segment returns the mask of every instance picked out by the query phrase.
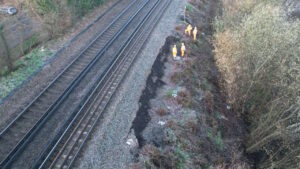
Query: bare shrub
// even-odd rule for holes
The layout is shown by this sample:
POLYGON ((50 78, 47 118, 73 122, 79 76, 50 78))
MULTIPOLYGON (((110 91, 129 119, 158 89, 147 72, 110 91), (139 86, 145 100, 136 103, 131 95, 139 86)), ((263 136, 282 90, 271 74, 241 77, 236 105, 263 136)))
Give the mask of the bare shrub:
POLYGON ((242 22, 242 21, 245 17, 246 16, 252 13, 254 8, 259 4, 266 4, 270 3, 277 4, 281 4, 282 0, 233 0, 222 0, 221 3, 223 4, 222 15, 221 17, 217 17, 216 21, 215 22, 217 31, 223 31, 226 29, 233 29, 242 22))
POLYGON ((297 20, 292 22, 287 19, 286 11, 277 3, 268 3, 264 1, 248 0, 244 1, 224 0, 225 9, 222 17, 218 18, 215 25, 216 31, 214 46, 215 46, 215 57, 218 66, 223 75, 224 86, 228 95, 228 100, 237 112, 246 113, 248 119, 251 124, 249 137, 247 143, 247 151, 250 153, 262 150, 268 155, 269 159, 261 164, 262 169, 271 167, 280 168, 289 168, 298 167, 297 156, 300 155, 299 135, 300 127, 299 115, 300 111, 300 56, 300 22, 297 20))
POLYGON ((187 91, 180 91, 179 93, 178 91, 178 96, 176 100, 177 100, 178 103, 186 107, 188 107, 190 105, 191 101, 192 97, 191 99, 191 94, 187 91))
POLYGON ((9 71, 12 71, 13 69, 13 59, 11 58, 9 50, 7 41, 4 35, 3 29, 5 28, 1 25, 0 26, 0 43, 2 42, 4 47, 5 55, 5 61, 9 71))
POLYGON ((185 125, 185 127, 191 131, 192 133, 196 133, 197 131, 197 122, 194 120, 188 120, 185 125))
POLYGON ((160 116, 166 116, 168 113, 166 109, 165 108, 161 108, 157 110, 156 113, 160 116))
POLYGON ((66 7, 61 6, 59 7, 58 8, 58 12, 51 12, 44 16, 43 22, 42 22, 45 29, 47 30, 51 37, 56 37, 63 34, 67 28, 69 28, 72 24, 72 22, 71 11, 64 9, 66 7))
POLYGON ((214 96, 211 92, 207 91, 204 93, 204 95, 203 100, 205 105, 208 112, 211 113, 213 112, 215 104, 213 96, 214 98, 214 96))
POLYGON ((47 30, 51 37, 55 37, 62 34, 75 22, 91 10, 98 6, 102 5, 102 4, 107 1, 103 0, 48 0, 29 0, 24 2, 40 21, 43 25, 46 30, 47 30))
POLYGON ((179 83, 181 80, 181 72, 177 72, 173 73, 173 74, 170 79, 171 79, 171 82, 175 83, 179 83))

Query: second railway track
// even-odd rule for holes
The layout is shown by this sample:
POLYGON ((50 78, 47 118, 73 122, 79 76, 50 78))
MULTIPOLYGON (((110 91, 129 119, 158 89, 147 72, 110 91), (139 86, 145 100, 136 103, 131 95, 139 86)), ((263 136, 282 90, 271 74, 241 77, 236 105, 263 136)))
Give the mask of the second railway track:
POLYGON ((126 71, 129 67, 136 53, 124 52, 125 49, 137 52, 141 43, 137 39, 144 40, 146 33, 153 29, 153 24, 146 24, 149 30, 145 32, 145 25, 146 21, 152 22, 157 21, 160 15, 158 15, 164 11, 154 12, 158 5, 164 3, 164 8, 169 1, 159 0, 152 7, 149 0, 143 0, 139 1, 133 0, 107 28, 97 36, 93 42, 81 53, 77 57, 38 97, 34 99, 26 109, 0 133, 0 154, 1 168, 5 168, 11 165, 16 157, 18 156, 47 120, 50 115, 55 112, 60 105, 67 97, 94 65, 105 53, 110 46, 135 17, 144 12, 148 12, 146 16, 138 25, 136 29, 120 49, 110 67, 108 67, 103 75, 99 77, 99 81, 87 99, 82 101, 83 105, 78 114, 74 117, 70 115, 60 132, 61 136, 56 142, 52 141, 44 151, 39 160, 35 162, 35 167, 41 165, 42 168, 56 168, 60 166, 63 168, 70 167, 94 125, 101 114, 95 112, 102 112, 120 82, 126 71), (130 46, 129 43, 134 43, 137 47, 130 46), (66 143, 73 146, 67 146, 61 143, 66 143), (46 157, 44 155, 51 149, 46 157), (145 10, 148 8, 152 10, 149 11, 145 10), (64 130, 62 130, 64 127, 68 127, 64 130), (155 12, 155 16, 151 15, 155 12), (62 146, 62 149, 57 148, 62 146))
POLYGON ((128 41, 127 45, 120 50, 118 55, 112 65, 110 66, 108 71, 97 85, 90 96, 85 102, 82 108, 77 113, 75 117, 68 125, 59 139, 53 142, 54 145, 49 145, 49 150, 45 149, 44 153, 45 157, 42 156, 36 163, 34 168, 62 168, 66 169, 71 167, 87 139, 104 111, 106 106, 126 73, 145 42, 150 34, 152 30, 171 1, 167 0, 159 3, 159 1, 142 23, 138 26, 137 30, 128 41))
POLYGON ((53 113, 64 99, 69 95, 71 91, 86 74, 96 62, 103 54, 109 46, 114 40, 130 22, 138 12, 146 5, 146 1, 139 1, 133 0, 100 34, 96 37, 94 41, 89 44, 53 81, 12 121, 6 128, 1 131, 0 136, 0 159, 1 163, 0 166, 4 168, 8 164, 13 160, 15 156, 23 147, 29 139, 29 137, 33 135, 33 132, 41 126, 46 118, 53 113))

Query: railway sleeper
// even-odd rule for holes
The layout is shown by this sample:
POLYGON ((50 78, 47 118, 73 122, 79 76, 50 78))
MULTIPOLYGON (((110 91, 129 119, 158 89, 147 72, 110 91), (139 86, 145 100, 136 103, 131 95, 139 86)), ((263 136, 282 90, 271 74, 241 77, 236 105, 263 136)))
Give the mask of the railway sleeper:
POLYGON ((105 46, 106 42, 103 42, 103 40, 99 41, 96 41, 95 43, 99 48, 103 48, 105 46))
POLYGON ((28 112, 33 112, 31 113, 39 112, 39 113, 44 111, 48 109, 51 104, 52 103, 48 103, 47 101, 47 103, 40 101, 42 100, 36 100, 38 101, 34 103, 27 111, 28 112))
MULTIPOLYGON (((60 77, 64 80, 61 80, 61 82, 66 82, 64 83, 72 81, 75 77, 76 74, 74 72, 73 74, 69 73, 66 73, 64 74, 60 77)), ((61 93, 60 90, 55 90, 57 89, 51 91, 51 92, 59 94, 58 93, 58 92, 61 93)))
POLYGON ((72 64, 71 70, 73 71, 77 71, 75 72, 79 73, 87 66, 81 63, 77 62, 73 65, 72 64))

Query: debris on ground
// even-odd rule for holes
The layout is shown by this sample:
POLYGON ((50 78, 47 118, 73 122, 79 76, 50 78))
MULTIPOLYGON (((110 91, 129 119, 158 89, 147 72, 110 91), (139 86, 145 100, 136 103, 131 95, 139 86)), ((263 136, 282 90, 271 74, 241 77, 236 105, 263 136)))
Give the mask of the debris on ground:
POLYGON ((17 9, 14 7, 10 6, 2 7, 0 5, 0 14, 9 15, 13 15, 17 13, 17 9))

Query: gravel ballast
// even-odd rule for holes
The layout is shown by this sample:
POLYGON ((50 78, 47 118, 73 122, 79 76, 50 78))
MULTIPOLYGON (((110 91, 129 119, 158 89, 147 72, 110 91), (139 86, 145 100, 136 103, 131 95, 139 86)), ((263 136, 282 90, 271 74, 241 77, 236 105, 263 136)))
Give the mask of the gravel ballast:
MULTIPOLYGON (((28 144, 26 146, 23 153, 14 160, 11 168, 31 168, 33 163, 39 156, 42 151, 47 145, 50 140, 56 133, 60 128, 65 121, 68 116, 84 97, 88 91, 96 81, 97 77, 102 75, 109 64, 111 63, 116 53, 119 49, 121 44, 125 43, 130 34, 133 33, 135 27, 144 17, 148 12, 152 6, 155 1, 150 1, 150 2, 143 11, 137 15, 127 28, 119 35, 109 48, 107 48, 106 54, 102 56, 84 78, 79 82, 78 86, 76 86, 68 97, 59 107, 55 112, 47 121, 43 127, 36 135, 32 141, 28 144)), ((143 3, 143 1, 136 3, 137 10, 143 3)), ((132 8, 132 13, 135 13, 135 8, 132 8)))
POLYGON ((128 74, 119 88, 105 112, 102 119, 98 123, 98 125, 92 135, 90 140, 86 144, 81 157, 76 160, 75 168, 102 168, 109 169, 124 168, 134 161, 134 157, 131 152, 135 150, 137 146, 135 137, 131 129, 133 121, 139 108, 139 99, 146 84, 147 78, 151 71, 152 66, 157 56, 167 37, 172 34, 172 31, 180 20, 180 15, 183 15, 186 1, 178 0, 173 0, 173 1, 152 33, 146 44, 133 65, 132 66, 128 74), (129 139, 134 140, 130 147, 127 143, 129 139))
POLYGON ((93 13, 89 14, 76 24, 72 30, 61 38, 54 42, 49 42, 49 44, 45 44, 52 51, 56 51, 66 45, 66 48, 64 49, 58 54, 49 59, 48 63, 40 70, 19 88, 14 92, 0 104, 0 131, 26 107, 55 77, 76 57, 79 52, 87 46, 87 44, 91 42, 99 32, 105 28, 119 13, 123 9, 132 1, 130 0, 123 0, 115 6, 114 6, 113 10, 108 11, 100 20, 97 20, 106 10, 113 6, 113 4, 117 2, 117 0, 113 0, 105 5, 97 9, 93 13), (79 33, 87 27, 89 27, 89 29, 81 33, 77 38, 70 42, 70 39, 79 33), (52 46, 51 43, 55 43, 52 46))

